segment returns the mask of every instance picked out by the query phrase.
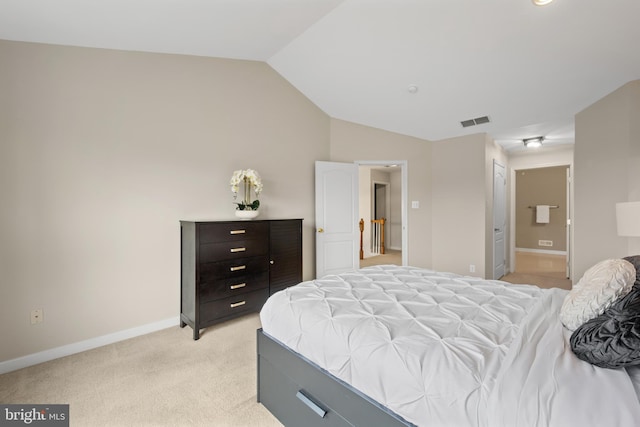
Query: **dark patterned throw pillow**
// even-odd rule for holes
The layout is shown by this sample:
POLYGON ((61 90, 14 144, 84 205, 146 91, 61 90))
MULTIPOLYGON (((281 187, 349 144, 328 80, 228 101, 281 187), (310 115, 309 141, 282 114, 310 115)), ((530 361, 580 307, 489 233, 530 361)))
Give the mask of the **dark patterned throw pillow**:
POLYGON ((609 368, 616 368, 629 366, 640 365, 640 280, 637 279, 630 293, 615 302, 599 316, 588 321, 576 329, 571 336, 570 340, 571 348, 578 358, 600 367, 609 368))
POLYGON ((637 285, 640 280, 640 255, 633 255, 635 256, 630 256, 623 258, 625 260, 631 263, 635 267, 636 271, 636 283, 637 285))

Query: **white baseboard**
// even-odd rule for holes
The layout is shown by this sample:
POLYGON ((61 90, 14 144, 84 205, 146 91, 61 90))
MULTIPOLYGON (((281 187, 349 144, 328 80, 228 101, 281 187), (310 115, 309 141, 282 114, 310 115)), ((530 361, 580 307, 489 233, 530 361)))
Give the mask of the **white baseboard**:
POLYGON ((121 341, 179 325, 180 320, 179 315, 168 319, 106 335, 67 345, 2 362, 0 362, 0 374, 2 374, 70 355, 78 353, 121 341))
POLYGON ((567 252, 565 251, 549 250, 541 249, 519 248, 515 248, 516 252, 524 252, 537 253, 555 255, 567 255, 567 252))

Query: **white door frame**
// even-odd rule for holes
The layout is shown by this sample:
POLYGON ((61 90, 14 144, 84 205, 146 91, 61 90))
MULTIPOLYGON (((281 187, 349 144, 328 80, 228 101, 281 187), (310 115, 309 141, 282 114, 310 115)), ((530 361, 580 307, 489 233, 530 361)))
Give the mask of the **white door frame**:
MULTIPOLYGON (((569 171, 568 176, 573 178, 573 165, 564 161, 559 161, 555 162, 545 162, 538 164, 527 165, 516 169, 510 167, 510 218, 510 234, 509 238, 510 248, 510 252, 509 272, 515 272, 515 254, 516 244, 515 240, 516 230, 515 212, 516 184, 516 172, 523 170, 563 166, 567 167, 569 171)), ((567 241, 567 270, 568 278, 572 280, 573 267, 573 243, 574 239, 573 230, 573 204, 574 186, 573 179, 570 178, 568 184, 569 193, 567 196, 567 223, 569 239, 567 241)))
POLYGON ((401 168, 401 210, 402 232, 402 264, 406 266, 408 263, 408 225, 407 216, 408 212, 407 208, 408 192, 408 160, 399 160, 391 161, 387 160, 383 161, 358 160, 354 162, 359 166, 374 166, 397 165, 401 168))

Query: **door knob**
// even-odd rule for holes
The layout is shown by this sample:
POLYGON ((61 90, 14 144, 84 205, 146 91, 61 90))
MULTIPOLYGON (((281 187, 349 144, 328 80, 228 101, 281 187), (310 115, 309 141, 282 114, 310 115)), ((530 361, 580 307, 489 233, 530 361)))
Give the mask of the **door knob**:
POLYGON ((318 228, 318 233, 323 233, 324 231, 324 229, 322 228, 318 228))

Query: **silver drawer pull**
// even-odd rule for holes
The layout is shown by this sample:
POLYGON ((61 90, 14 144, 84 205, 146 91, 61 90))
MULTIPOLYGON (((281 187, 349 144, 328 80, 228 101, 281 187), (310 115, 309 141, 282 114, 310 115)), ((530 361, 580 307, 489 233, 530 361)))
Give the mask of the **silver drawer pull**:
POLYGON ((246 304, 246 301, 239 301, 241 302, 232 303, 230 304, 230 308, 235 308, 246 304))
POLYGON ((230 233, 231 235, 244 234, 246 233, 246 230, 242 229, 240 230, 231 230, 230 233))
POLYGON ((246 283, 239 283, 241 284, 232 285, 231 284, 230 289, 233 290, 245 287, 246 285, 246 283))
POLYGON ((230 271, 232 272, 246 269, 246 265, 242 265, 240 266, 230 267, 230 271))
POLYGON ((301 391, 301 390, 297 392, 296 397, 312 410, 319 416, 323 419, 327 413, 327 411, 325 410, 317 404, 310 399, 301 391))
POLYGON ((246 248, 244 247, 240 247, 236 248, 231 248, 230 251, 232 253, 242 252, 246 251, 246 248))

